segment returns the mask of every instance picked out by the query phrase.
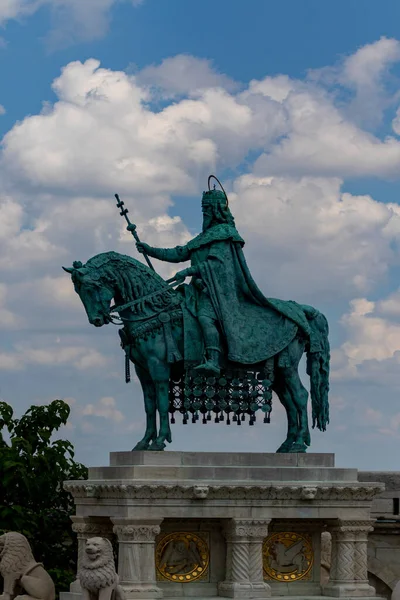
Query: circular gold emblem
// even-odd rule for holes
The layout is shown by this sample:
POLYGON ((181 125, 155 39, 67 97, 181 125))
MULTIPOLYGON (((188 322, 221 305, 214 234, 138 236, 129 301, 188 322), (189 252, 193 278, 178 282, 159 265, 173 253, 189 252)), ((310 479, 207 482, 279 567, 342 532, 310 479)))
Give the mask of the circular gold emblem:
POLYGON ((271 535, 265 541, 263 545, 263 567, 266 578, 284 582, 300 580, 306 577, 310 572, 313 564, 314 556, 310 538, 293 532, 280 532, 271 535))
POLYGON ((156 563, 157 569, 162 578, 175 582, 188 582, 196 580, 203 576, 208 567, 209 561, 209 550, 206 541, 193 533, 183 532, 177 532, 164 536, 158 543, 156 549, 156 563))

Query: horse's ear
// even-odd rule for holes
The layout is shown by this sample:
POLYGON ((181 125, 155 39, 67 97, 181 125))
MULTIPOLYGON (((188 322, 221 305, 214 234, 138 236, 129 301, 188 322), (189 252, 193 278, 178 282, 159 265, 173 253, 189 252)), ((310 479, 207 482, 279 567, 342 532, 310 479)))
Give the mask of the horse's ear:
POLYGON ((63 270, 70 274, 72 274, 74 272, 74 268, 73 267, 69 268, 67 268, 63 266, 62 265, 63 270))

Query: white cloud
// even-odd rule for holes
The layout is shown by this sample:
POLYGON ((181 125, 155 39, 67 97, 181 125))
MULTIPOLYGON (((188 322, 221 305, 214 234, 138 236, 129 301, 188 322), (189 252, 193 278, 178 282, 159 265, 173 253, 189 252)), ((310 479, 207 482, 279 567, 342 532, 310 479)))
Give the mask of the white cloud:
POLYGON ((201 59, 190 55, 181 54, 163 60, 160 65, 151 65, 146 67, 137 73, 137 79, 140 85, 147 86, 158 89, 161 96, 165 99, 188 94, 192 96, 198 95, 200 90, 212 88, 221 87, 227 90, 233 90, 237 88, 237 84, 225 75, 218 73, 213 66, 212 61, 205 59, 201 59))
POLYGON ((400 290, 397 290, 392 293, 386 298, 380 300, 376 303, 376 307, 378 314, 387 317, 400 317, 400 290))
POLYGON ((392 248, 393 242, 398 240, 400 231, 400 217, 391 205, 379 203, 368 196, 356 196, 341 193, 341 181, 337 179, 309 178, 257 177, 253 175, 246 175, 236 179, 233 185, 234 193, 230 195, 233 210, 240 232, 249 241, 245 249, 255 262, 260 279, 268 282, 265 290, 268 295, 277 294, 307 295, 308 301, 316 295, 328 302, 334 302, 340 297, 350 299, 352 295, 370 290, 385 276, 391 263, 398 263, 398 257, 392 248))
POLYGON ((288 131, 287 135, 267 153, 260 156, 255 165, 255 170, 258 175, 283 174, 305 174, 327 176, 354 177, 378 175, 383 177, 398 176, 400 164, 400 142, 390 136, 382 141, 368 132, 361 129, 353 122, 346 117, 345 112, 334 105, 331 98, 317 89, 306 87, 302 84, 295 87, 281 103, 287 115, 288 131))
POLYGON ((8 290, 6 284, 0 284, 0 330, 9 329, 16 327, 18 323, 18 319, 12 311, 8 309, 7 304, 7 300, 8 290))
POLYGON ((104 397, 99 400, 97 404, 88 404, 80 410, 83 416, 93 416, 102 417, 106 419, 110 420, 116 423, 120 423, 124 420, 124 416, 121 411, 116 408, 116 400, 112 397, 104 397))
POLYGON ((0 369, 8 370, 21 369, 29 365, 52 366, 72 366, 79 370, 86 370, 92 368, 98 369, 104 367, 107 363, 106 357, 99 352, 90 347, 78 346, 67 346, 47 343, 43 347, 35 346, 27 342, 25 343, 17 343, 11 352, 5 352, 0 355, 0 369))
POLYGON ((398 40, 382 37, 378 40, 360 47, 355 53, 345 57, 334 67, 327 67, 309 72, 309 79, 325 86, 335 94, 339 94, 344 90, 347 96, 349 91, 353 94, 347 104, 342 103, 346 115, 356 122, 374 128, 381 124, 385 110, 399 98, 398 93, 393 93, 388 84, 393 83, 390 68, 400 60, 400 44, 398 40))
MULTIPOLYGON (((67 46, 72 43, 97 39, 103 36, 108 28, 111 8, 116 4, 127 0, 0 0, 0 25, 4 25, 8 21, 12 19, 20 19, 31 15, 41 8, 46 7, 50 10, 52 19, 52 28, 46 40, 50 48, 57 48, 67 46)), ((139 6, 144 0, 128 0, 134 8, 139 6)))
POLYGON ((365 298, 359 298, 351 301, 350 306, 350 312, 342 317, 341 322, 346 332, 346 340, 338 349, 333 351, 333 379, 338 380, 350 378, 360 379, 365 378, 365 374, 369 372, 370 380, 385 382, 386 369, 394 367, 398 370, 400 363, 400 324, 378 315, 379 305, 375 302, 370 301, 365 298))

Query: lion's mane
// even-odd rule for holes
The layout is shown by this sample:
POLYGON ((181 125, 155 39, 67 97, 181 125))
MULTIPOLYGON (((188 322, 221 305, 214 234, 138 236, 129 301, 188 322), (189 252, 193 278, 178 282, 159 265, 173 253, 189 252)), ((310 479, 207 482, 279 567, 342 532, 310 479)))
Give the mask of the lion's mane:
POLYGON ((117 581, 117 577, 114 560, 111 542, 105 538, 94 538, 101 541, 100 547, 101 551, 100 556, 95 560, 91 560, 88 556, 85 549, 82 560, 82 564, 78 574, 79 581, 82 587, 93 593, 98 592, 99 589, 114 585, 117 581))
POLYGON ((7 575, 14 574, 19 577, 23 575, 29 565, 35 564, 35 560, 33 556, 29 542, 25 536, 17 532, 9 532, 0 536, 0 573, 3 578, 7 575))

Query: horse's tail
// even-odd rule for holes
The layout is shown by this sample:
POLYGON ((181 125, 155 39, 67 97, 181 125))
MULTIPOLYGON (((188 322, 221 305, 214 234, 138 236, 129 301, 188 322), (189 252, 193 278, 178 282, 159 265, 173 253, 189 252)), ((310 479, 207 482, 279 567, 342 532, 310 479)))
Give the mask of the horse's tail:
POLYGON ((311 404, 312 406, 312 427, 316 427, 324 432, 329 421, 329 402, 328 398, 329 384, 330 352, 330 348, 328 336, 329 332, 329 327, 326 317, 321 313, 315 309, 310 310, 312 307, 302 307, 305 313, 310 326, 311 333, 310 338, 310 343, 307 349, 307 373, 310 377, 311 404))

